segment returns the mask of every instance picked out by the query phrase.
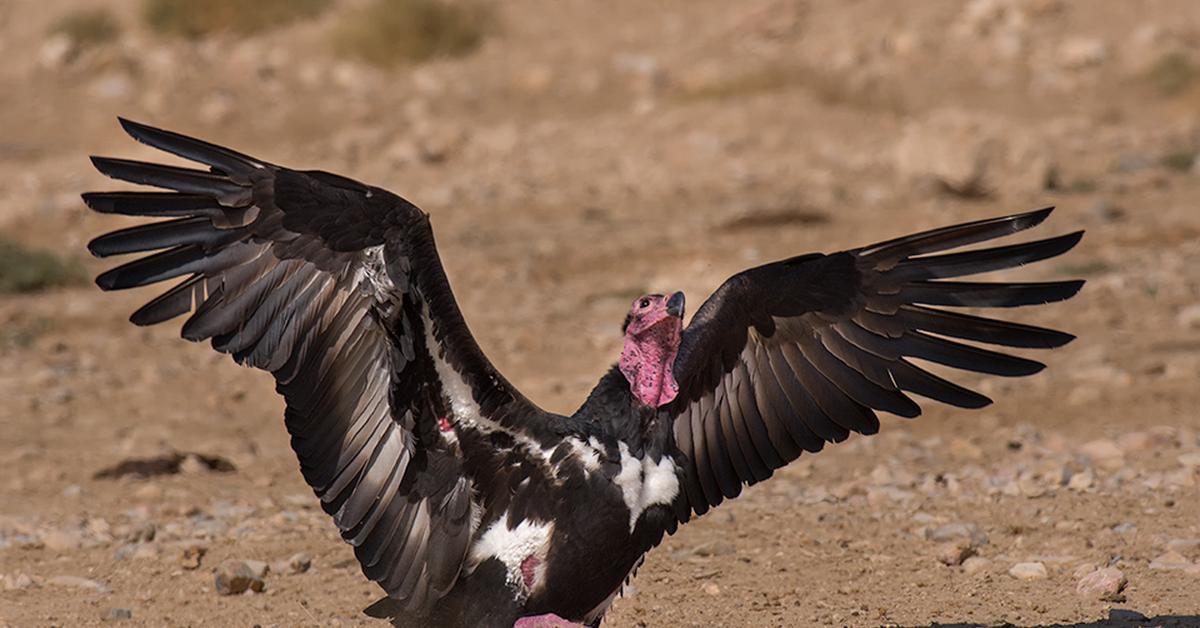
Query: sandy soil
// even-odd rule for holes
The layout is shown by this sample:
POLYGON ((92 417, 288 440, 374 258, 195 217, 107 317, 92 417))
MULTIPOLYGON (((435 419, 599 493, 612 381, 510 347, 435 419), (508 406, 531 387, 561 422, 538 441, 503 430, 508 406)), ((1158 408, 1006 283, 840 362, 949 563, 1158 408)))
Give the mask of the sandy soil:
MULTIPOLYGON (((577 2, 522 0, 500 6, 501 30, 473 57, 384 72, 339 61, 323 43, 337 13, 246 40, 162 41, 136 26, 137 2, 110 2, 127 26, 118 43, 65 62, 49 46, 44 27, 84 1, 0 2, 0 234, 81 258, 88 238, 127 222, 84 212, 78 193, 111 186, 88 168, 86 154, 150 155, 121 135, 114 116, 123 115, 204 136, 279 163, 336 171, 394 189, 431 212, 443 257, 468 321, 489 356, 527 395, 552 410, 571 411, 619 351, 619 327, 629 296, 682 288, 695 304, 732 272, 782 256, 854 246, 925 227, 1054 204, 1059 208, 1040 235, 1087 228, 1087 238, 1069 257, 1019 271, 1022 279, 1085 277, 1090 283, 1074 301, 1020 313, 1020 320, 1070 330, 1079 340, 1045 357, 1047 372, 1028 379, 977 381, 998 403, 977 413, 933 407, 916 422, 887 418, 880 436, 852 440, 803 459, 682 530, 652 553, 605 626, 1200 625, 1200 209, 1200 177, 1190 165, 1200 147, 1199 3, 1179 1, 976 0, 972 2, 577 2), (1119 568, 1129 584, 1107 598, 1076 590, 1082 576, 1104 565, 1119 568), (1009 569, 1029 561, 1044 565, 1045 577, 1020 580, 1009 569), (957 543, 978 556, 957 564, 957 543)), ((358 611, 378 596, 298 475, 269 378, 177 338, 178 323, 138 330, 125 319, 150 293, 107 295, 84 286, 0 299, 0 627, 104 624, 130 610, 132 625, 376 625, 358 611), (265 593, 218 597, 211 568, 227 558, 279 561, 300 552, 313 558, 304 574, 270 573, 265 593), (94 474, 121 461, 172 451, 224 456, 237 470, 220 474, 185 465, 182 473, 150 479, 96 480, 94 474), (198 569, 181 555, 195 546, 205 550, 198 569)))

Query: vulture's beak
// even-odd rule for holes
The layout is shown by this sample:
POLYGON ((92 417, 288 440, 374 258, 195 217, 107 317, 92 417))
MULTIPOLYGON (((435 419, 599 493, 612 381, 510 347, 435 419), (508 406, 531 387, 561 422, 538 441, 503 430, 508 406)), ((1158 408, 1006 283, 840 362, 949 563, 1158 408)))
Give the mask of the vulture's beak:
POLYGON ((684 312, 685 299, 683 292, 674 292, 668 299, 666 305, 666 311, 668 315, 682 319, 684 312))

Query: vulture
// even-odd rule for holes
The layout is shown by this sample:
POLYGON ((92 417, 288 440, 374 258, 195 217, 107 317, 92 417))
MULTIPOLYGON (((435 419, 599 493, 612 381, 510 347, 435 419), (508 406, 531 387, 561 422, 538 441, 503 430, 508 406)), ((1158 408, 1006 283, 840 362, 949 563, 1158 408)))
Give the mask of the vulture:
POLYGON ((928 370, 922 363, 1012 378, 1038 373, 1044 364, 979 345, 1027 349, 1058 348, 1075 337, 1064 332, 961 312, 958 308, 1006 308, 1062 301, 1078 293, 1083 281, 993 282, 960 279, 1059 256, 1080 242, 1082 231, 1034 241, 967 248, 1038 226, 1053 208, 944 227, 831 254, 803 254, 736 273, 701 304, 685 328, 683 293, 649 294, 633 300, 623 324, 624 350, 575 412, 568 417, 545 411, 521 393, 490 363, 468 328, 442 266, 428 214, 398 195, 330 172, 288 169, 199 139, 121 119, 123 129, 136 140, 200 165, 181 167, 106 157, 91 158, 101 174, 159 191, 89 192, 82 199, 93 211, 155 219, 97 237, 88 246, 94 256, 146 254, 100 274, 95 282, 108 291, 178 280, 130 316, 135 325, 153 325, 187 314, 180 334, 270 374, 286 403, 285 422, 302 474, 370 579, 387 595, 364 611, 400 626, 597 626, 649 551, 671 533, 807 452, 880 428, 879 411, 910 418, 922 412, 912 395, 962 408, 982 408, 990 398, 928 370))

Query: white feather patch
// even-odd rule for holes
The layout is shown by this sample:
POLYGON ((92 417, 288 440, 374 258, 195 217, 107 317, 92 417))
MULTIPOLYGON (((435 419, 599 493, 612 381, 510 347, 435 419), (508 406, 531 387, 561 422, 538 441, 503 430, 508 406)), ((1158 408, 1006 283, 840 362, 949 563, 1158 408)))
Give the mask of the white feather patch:
POLYGON ((679 483, 675 465, 669 457, 664 456, 656 463, 647 458, 640 460, 629 453, 628 446, 623 442, 618 443, 620 455, 620 471, 613 480, 622 491, 623 499, 630 512, 630 531, 634 529, 638 519, 647 508, 656 505, 670 505, 679 492, 679 483))
POLYGON ((593 472, 599 469, 600 465, 600 446, 598 441, 594 436, 586 443, 576 438, 568 438, 567 441, 575 455, 580 461, 586 471, 593 472))
POLYGON ((538 587, 544 582, 546 556, 554 527, 553 522, 538 522, 530 520, 521 521, 516 527, 510 530, 507 526, 507 512, 494 522, 473 545, 470 552, 470 561, 472 570, 485 560, 494 557, 505 565, 507 574, 506 579, 509 585, 519 590, 526 590, 538 587), (537 558, 539 565, 535 570, 533 587, 525 588, 522 570, 522 563, 531 556, 537 558))

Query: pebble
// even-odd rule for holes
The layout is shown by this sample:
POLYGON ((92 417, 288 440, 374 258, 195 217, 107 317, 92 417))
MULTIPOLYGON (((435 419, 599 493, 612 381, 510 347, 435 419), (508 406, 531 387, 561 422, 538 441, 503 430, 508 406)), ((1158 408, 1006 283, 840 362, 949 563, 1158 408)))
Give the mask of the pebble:
POLYGON ((984 570, 990 566, 991 562, 989 559, 979 556, 973 556, 966 559, 962 562, 962 568, 965 574, 973 574, 984 570))
POLYGON ((1086 443, 1080 448, 1080 452, 1089 458, 1097 465, 1106 468, 1120 468, 1124 463, 1124 452, 1112 440, 1104 439, 1098 439, 1086 443))
POLYGON ((50 70, 57 70, 68 64, 76 50, 75 42, 67 35, 60 33, 51 36, 44 41, 38 52, 38 59, 43 68, 50 70))
POLYGON ((1111 529, 1114 533, 1121 534, 1125 534, 1135 532, 1137 531, 1137 525, 1131 522, 1123 522, 1113 526, 1111 529))
POLYGON ((54 551, 66 551, 80 549, 83 544, 83 538, 81 532, 73 530, 52 530, 42 534, 42 543, 45 548, 54 551))
POLYGON ((1200 467, 1200 451, 1179 455, 1177 459, 1181 465, 1189 468, 1196 467, 1200 467))
POLYGON ((1128 582, 1123 572, 1113 567, 1106 567, 1084 575, 1079 581, 1076 588, 1078 594, 1091 598, 1098 598, 1105 601, 1120 602, 1124 601, 1124 596, 1121 594, 1128 582))
POLYGON ((150 560, 158 558, 159 554, 158 547, 151 543, 130 543, 124 545, 117 549, 114 555, 115 559, 120 560, 130 559, 139 560, 150 560))
POLYGON ((131 619, 133 615, 132 610, 127 608, 113 607, 108 610, 103 616, 102 618, 107 621, 119 621, 131 619))
POLYGON ((1072 474, 1067 483, 1067 489, 1074 491, 1085 491, 1091 489, 1095 482, 1095 475, 1090 468, 1077 473, 1072 474))
POLYGON ((270 572, 270 567, 265 561, 255 560, 248 560, 243 562, 250 570, 252 574, 255 578, 262 579, 270 572))
POLYGON ((1100 64, 1108 57, 1108 47, 1104 41, 1097 38, 1081 37, 1072 37, 1065 40, 1058 48, 1058 60, 1065 67, 1071 69, 1079 69, 1100 64))
POLYGON ((719 586, 713 583, 706 583, 702 588, 703 592, 711 596, 715 596, 720 595, 721 591, 719 586))
POLYGON ((1189 329, 1200 329, 1200 304, 1193 304, 1185 307, 1178 312, 1176 320, 1180 326, 1189 329))
POLYGON ((20 590, 28 588, 35 584, 33 578, 26 574, 22 573, 15 574, 4 576, 1 580, 4 589, 9 591, 20 590))
POLYGON ((1170 550, 1156 558, 1149 564, 1149 569, 1162 570, 1181 570, 1189 567, 1193 564, 1187 558, 1177 551, 1170 550))
POLYGON ((269 571, 280 574, 298 574, 306 572, 311 568, 312 560, 311 555, 301 552, 293 555, 285 560, 275 562, 271 564, 269 571))
POLYGON ((936 542, 946 542, 961 539, 967 539, 973 548, 988 544, 988 535, 978 525, 971 523, 951 523, 940 526, 926 529, 925 539, 936 542))
POLYGON ((1165 544, 1168 550, 1177 552, 1183 555, 1200 553, 1200 539, 1174 539, 1165 544))
POLYGON ((731 542, 727 540, 716 540, 696 547, 693 552, 695 555, 704 557, 721 556, 732 554, 736 552, 736 546, 731 542))
POLYGON ((201 565, 202 560, 207 551, 207 547, 197 544, 191 544, 184 547, 181 551, 179 557, 179 564, 183 569, 192 570, 198 569, 201 565))
POLYGON ((243 561, 231 559, 221 563, 214 571, 214 582, 216 590, 219 595, 230 595, 239 594, 249 590, 256 592, 262 592, 265 588, 263 577, 265 573, 265 563, 262 564, 262 570, 261 574, 256 570, 257 566, 248 563, 261 563, 261 561, 243 561))
POLYGON ((97 581, 76 576, 62 575, 47 578, 47 583, 53 585, 80 588, 89 589, 103 593, 108 592, 108 587, 97 581))
POLYGON ((1040 562, 1025 562, 1016 564, 1008 571, 1009 575, 1020 580, 1036 580, 1048 578, 1048 574, 1044 564, 1040 562))
POLYGON ((1119 448, 1127 452, 1141 451, 1153 448, 1155 444, 1154 439, 1151 435, 1145 432, 1132 432, 1121 435, 1116 441, 1119 448))
POLYGON ((157 526, 152 522, 143 522, 132 527, 125 536, 125 540, 131 543, 141 543, 153 541, 157 533, 157 526))
POLYGON ((950 566, 957 566, 962 564, 966 560, 975 554, 975 548, 967 541, 959 541, 943 545, 937 552, 937 559, 943 564, 950 566))

